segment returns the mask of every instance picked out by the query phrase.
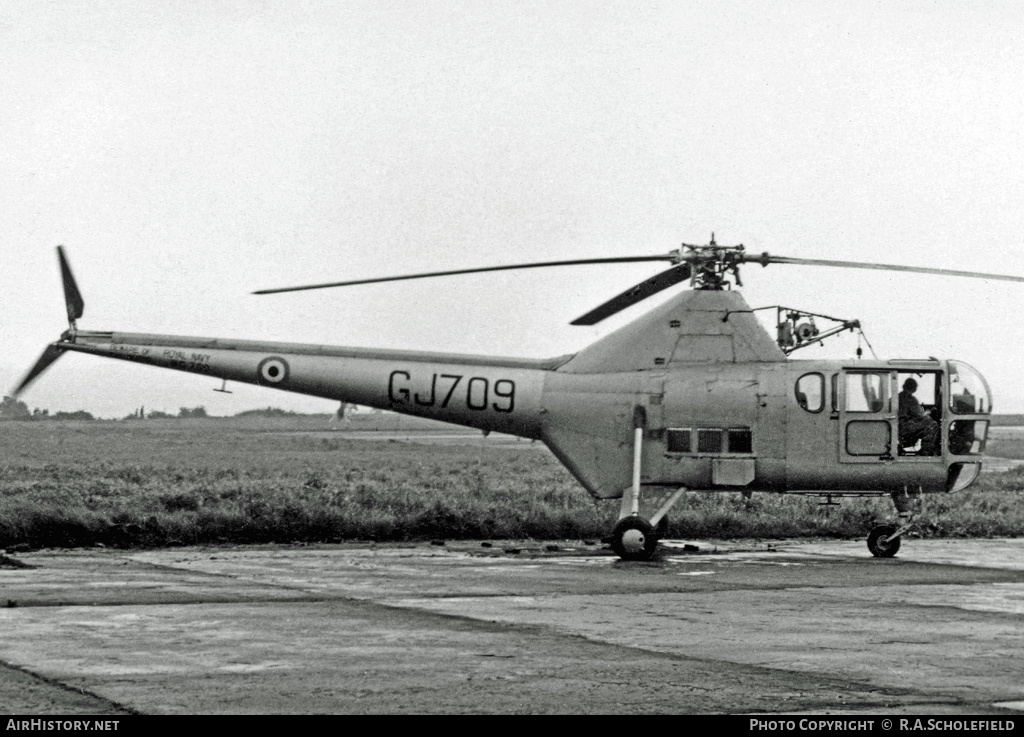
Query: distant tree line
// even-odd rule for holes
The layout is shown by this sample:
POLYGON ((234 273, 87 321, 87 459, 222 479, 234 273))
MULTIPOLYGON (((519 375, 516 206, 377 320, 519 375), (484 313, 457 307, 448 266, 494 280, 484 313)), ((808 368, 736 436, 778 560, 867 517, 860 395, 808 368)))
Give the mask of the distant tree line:
POLYGON ((198 406, 193 408, 181 407, 177 415, 155 410, 146 413, 144 406, 138 409, 124 418, 124 420, 152 419, 205 418, 209 416, 204 406, 198 406))
MULTIPOLYGON (((0 421, 80 420, 92 420, 96 419, 91 413, 81 410, 71 412, 59 411, 51 413, 48 409, 37 408, 30 410, 26 403, 11 396, 4 396, 0 406, 0 421)), ((143 406, 123 419, 127 420, 181 418, 207 418, 208 414, 204 406, 198 406, 193 408, 181 407, 177 415, 156 411, 152 411, 147 414, 143 406)))
MULTIPOLYGON (((0 406, 0 421, 20 420, 24 421, 53 420, 95 420, 96 418, 89 412, 82 410, 72 412, 60 411, 51 413, 48 409, 37 408, 30 410, 26 403, 11 396, 4 396, 0 406)), ((157 410, 147 411, 143 405, 122 420, 160 419, 204 419, 209 417, 206 408, 202 406, 192 407, 180 407, 177 415, 157 410)), ((242 411, 236 414, 235 417, 290 417, 307 416, 302 413, 269 406, 265 408, 242 411)))
POLYGON ((30 411, 27 405, 22 401, 10 396, 4 396, 0 406, 0 421, 23 420, 37 421, 42 420, 92 420, 96 419, 91 413, 81 410, 72 412, 58 411, 51 414, 48 409, 36 408, 30 411))
MULTIPOLYGON (((192 408, 181 407, 176 415, 160 411, 151 411, 147 413, 144 407, 141 407, 133 413, 123 419, 129 420, 138 419, 169 419, 208 418, 209 416, 204 406, 199 406, 192 408)), ((301 413, 269 406, 265 408, 246 410, 235 414, 234 417, 288 417, 307 416, 301 413)))
POLYGON ((260 417, 273 417, 296 416, 302 414, 292 411, 287 411, 283 409, 268 406, 267 408, 248 410, 238 413, 234 416, 239 417, 255 416, 260 417))

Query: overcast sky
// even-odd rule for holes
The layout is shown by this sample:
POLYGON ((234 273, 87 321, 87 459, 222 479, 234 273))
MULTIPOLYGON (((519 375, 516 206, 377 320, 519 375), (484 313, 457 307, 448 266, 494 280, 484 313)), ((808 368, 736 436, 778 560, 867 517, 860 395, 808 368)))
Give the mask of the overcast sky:
MULTIPOLYGON (((1024 275, 1024 6, 1014 2, 489 2, 23 2, 0 3, 0 346, 0 384, 7 392, 66 326, 54 245, 65 244, 87 304, 81 328, 544 357, 574 351, 640 314, 649 302, 593 328, 573 328, 569 321, 661 267, 641 264, 506 273, 261 297, 248 294, 256 288, 540 260, 660 253, 709 239, 785 256, 890 262, 1024 275)), ((747 267, 744 294, 752 306, 780 304, 861 321, 880 357, 957 357, 979 368, 993 387, 996 411, 1024 412, 1022 284, 805 267, 747 267)), ((29 406, 121 417, 139 406, 170 411, 202 404, 215 415, 270 405, 305 411, 333 411, 331 402, 236 384, 233 395, 213 393, 217 380, 69 353, 23 396, 29 406)), ((793 357, 852 356, 857 340, 846 339, 793 357)))

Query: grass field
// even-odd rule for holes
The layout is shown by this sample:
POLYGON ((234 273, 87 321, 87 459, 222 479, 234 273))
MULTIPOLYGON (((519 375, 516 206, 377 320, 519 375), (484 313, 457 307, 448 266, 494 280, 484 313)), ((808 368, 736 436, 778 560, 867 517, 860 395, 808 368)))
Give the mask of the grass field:
MULTIPOLYGON (((479 539, 597 539, 609 534, 619 502, 595 502, 542 446, 469 437, 465 444, 441 445, 342 439, 322 417, 295 417, 103 422, 0 422, 0 546, 154 546, 205 543, 316 542, 350 540, 479 539)), ((811 536, 860 537, 873 525, 893 518, 889 499, 845 499, 840 507, 822 507, 818 500, 756 493, 749 501, 736 493, 686 495, 672 512, 670 536, 690 539, 811 536)), ((1024 470, 987 475, 966 493, 928 497, 920 517, 922 534, 938 536, 1016 536, 1024 533, 1024 470)), ((1024 458, 1024 431, 1001 427, 988 448, 993 455, 1024 458)), ((383 431, 408 429, 397 420, 377 418, 383 431)))
POLYGON ((989 455, 1015 459, 1024 460, 1024 426, 1016 426, 1012 427, 993 427, 989 429, 986 451, 989 455))

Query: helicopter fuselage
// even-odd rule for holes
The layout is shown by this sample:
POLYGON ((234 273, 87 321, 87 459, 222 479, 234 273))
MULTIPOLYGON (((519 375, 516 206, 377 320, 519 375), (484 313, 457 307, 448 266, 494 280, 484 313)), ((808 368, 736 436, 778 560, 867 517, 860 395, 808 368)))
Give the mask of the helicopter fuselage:
MULTIPOLYGON (((891 494, 901 524, 874 526, 866 541, 875 557, 893 557, 913 522, 912 500, 923 494, 963 490, 979 476, 992 403, 990 391, 982 375, 966 364, 951 360, 790 360, 793 338, 782 329, 802 313, 788 311, 777 341, 766 332, 740 294, 727 288, 723 270, 680 264, 621 294, 574 322, 588 326, 690 276, 692 287, 573 354, 545 360, 134 333, 78 330, 84 303, 62 249, 58 249, 70 329, 46 349, 16 389, 20 393, 66 351, 80 352, 336 400, 542 441, 596 499, 620 499, 619 517, 611 536, 612 549, 624 560, 649 559, 667 527, 667 514, 685 490, 816 494, 828 496, 891 494)), ((814 343, 818 332, 797 326, 800 343, 814 343)), ((735 274, 735 264, 722 263, 722 268, 735 274)), ((843 321, 838 331, 860 325, 843 321)))
POLYGON ((966 487, 978 474, 991 403, 984 381, 972 368, 955 361, 804 361, 798 360, 669 362, 643 370, 595 371, 574 356, 535 360, 127 333, 76 331, 57 344, 61 348, 322 397, 543 441, 595 498, 618 498, 630 486, 637 426, 642 429, 641 482, 646 487, 684 487, 695 490, 836 493, 942 492, 966 487), (937 447, 925 449, 921 441, 903 444, 898 389, 908 376, 917 378, 922 408, 933 416, 937 447))
POLYGON ((954 360, 789 360, 788 353, 845 330, 859 328, 859 322, 817 316, 838 323, 822 334, 810 314, 777 306, 779 337, 772 339, 737 290, 739 263, 784 263, 889 270, 1023 281, 1024 277, 879 264, 746 255, 743 246, 720 247, 713 241, 706 247, 686 246, 666 255, 535 263, 410 275, 261 291, 265 293, 543 266, 640 261, 670 261, 673 266, 619 294, 571 323, 591 326, 689 278, 692 287, 573 354, 545 360, 148 334, 78 330, 85 305, 62 247, 58 247, 69 329, 46 349, 15 390, 16 397, 66 351, 81 352, 230 380, 358 404, 542 441, 596 499, 622 499, 610 546, 624 560, 649 560, 667 529, 667 514, 686 490, 817 494, 827 496, 890 494, 899 514, 899 525, 875 525, 866 540, 874 557, 893 557, 913 522, 912 500, 925 493, 961 491, 978 478, 992 406, 990 388, 976 369, 954 360), (657 506, 642 511, 643 498, 657 506))

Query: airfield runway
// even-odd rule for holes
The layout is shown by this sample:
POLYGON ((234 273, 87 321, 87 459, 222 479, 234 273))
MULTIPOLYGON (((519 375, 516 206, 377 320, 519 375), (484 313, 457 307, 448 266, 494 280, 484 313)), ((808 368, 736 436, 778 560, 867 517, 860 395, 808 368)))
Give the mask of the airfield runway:
POLYGON ((18 714, 219 713, 634 713, 1020 714, 1024 701, 1024 540, 908 540, 898 559, 872 560, 862 542, 704 543, 696 553, 670 547, 653 563, 622 563, 596 545, 578 543, 479 543, 184 548, 141 552, 98 549, 17 553, 0 561, 0 710, 18 714))

